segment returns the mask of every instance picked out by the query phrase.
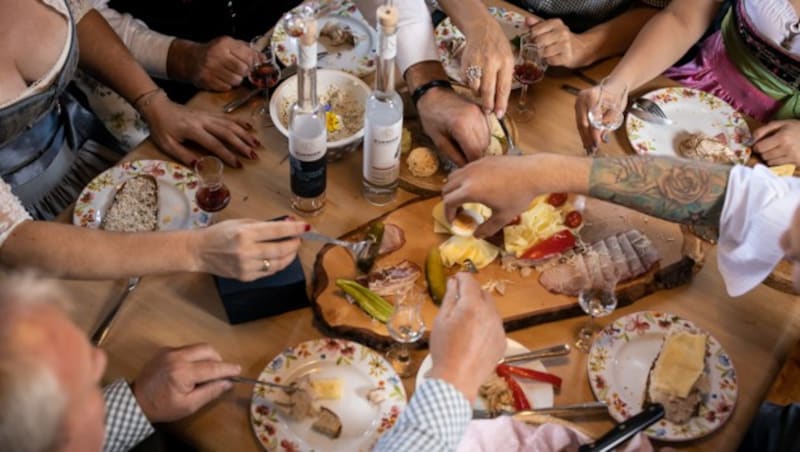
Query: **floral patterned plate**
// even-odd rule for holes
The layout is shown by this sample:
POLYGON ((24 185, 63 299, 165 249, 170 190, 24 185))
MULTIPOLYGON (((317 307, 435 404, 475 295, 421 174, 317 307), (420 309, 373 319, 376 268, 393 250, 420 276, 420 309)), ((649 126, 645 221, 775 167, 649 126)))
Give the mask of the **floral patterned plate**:
MULTIPOLYGON (((461 84, 465 84, 465 82, 461 68, 460 55, 455 55, 466 39, 462 32, 456 27, 449 17, 440 22, 435 29, 434 36, 439 58, 443 65, 448 76, 461 84)), ((525 32, 524 22, 525 18, 519 13, 499 7, 488 7, 490 15, 498 21, 509 40, 514 40, 525 32)), ((521 87, 515 80, 512 85, 515 89, 521 87)), ((516 52, 517 48, 512 45, 512 49, 516 52)))
POLYGON ((88 184, 78 198, 73 212, 73 224, 96 229, 100 227, 103 215, 112 202, 117 190, 122 183, 138 175, 149 175, 154 177, 158 184, 159 210, 159 230, 189 229, 206 227, 210 222, 210 215, 199 208, 196 203, 195 198, 198 182, 193 171, 181 165, 172 162, 157 160, 139 160, 130 162, 125 162, 110 168, 99 175, 88 184))
MULTIPOLYGON (((363 77, 375 71, 375 56, 378 42, 377 33, 366 21, 355 5, 350 0, 342 0, 340 6, 324 17, 319 20, 318 28, 321 29, 331 22, 335 22, 344 27, 348 27, 356 37, 358 43, 352 48, 345 49, 333 48, 329 49, 325 48, 323 39, 319 44, 319 51, 329 51, 328 55, 318 60, 318 67, 339 70, 347 72, 358 77, 363 77)), ((273 52, 281 63, 286 66, 296 65, 298 51, 297 40, 289 37, 281 20, 275 26, 271 43, 273 52)))
MULTIPOLYGON (((588 356, 588 373, 591 387, 598 400, 605 400, 608 404, 610 413, 619 423, 641 411, 649 372, 661 348, 663 338, 671 330, 701 331, 694 324, 675 315, 652 311, 644 311, 625 316, 608 325, 596 337, 588 356)), ((738 390, 735 370, 729 356, 713 336, 709 335, 706 359, 706 369, 710 382, 710 391, 703 396, 697 415, 681 426, 663 419, 646 430, 646 434, 655 439, 666 441, 681 441, 694 439, 707 435, 722 426, 731 415, 736 402, 738 390)))
POLYGON ((338 415, 342 423, 341 437, 333 440, 310 429, 313 420, 307 419, 301 422, 295 422, 283 417, 270 401, 278 389, 259 386, 255 387, 251 404, 251 422, 256 436, 264 447, 269 451, 369 451, 383 433, 393 426, 406 403, 406 394, 400 379, 387 361, 375 351, 357 343, 338 339, 323 339, 305 342, 285 350, 271 361, 262 372, 258 379, 286 384, 307 375, 312 378, 340 379, 343 385, 342 398, 338 400, 326 400, 319 403, 338 415), (370 403, 366 398, 367 392, 376 387, 385 387, 387 398, 378 405, 370 403))
MULTIPOLYGON (((533 408, 545 408, 552 407, 554 402, 554 395, 553 386, 547 383, 528 381, 530 380, 517 379, 517 381, 522 388, 533 408)), ((417 388, 424 380, 426 375, 430 370, 432 366, 432 360, 429 354, 421 364, 416 377, 416 382, 417 388)), ((505 356, 523 353, 530 351, 523 345, 507 337, 507 343, 505 356)), ((548 372, 540 360, 515 364, 516 366, 527 367, 539 371, 548 372)), ((478 397, 473 404, 473 409, 480 410, 487 410, 483 397, 478 397)))
POLYGON ((626 130, 629 141, 634 150, 641 155, 649 154, 677 156, 677 145, 691 133, 701 133, 709 137, 718 137, 737 155, 739 163, 746 163, 751 153, 749 145, 751 141, 750 129, 742 114, 735 110, 729 104, 713 95, 699 90, 681 87, 671 87, 655 90, 642 96, 658 104, 672 121, 672 125, 666 126, 644 121, 630 114, 626 117, 626 130))

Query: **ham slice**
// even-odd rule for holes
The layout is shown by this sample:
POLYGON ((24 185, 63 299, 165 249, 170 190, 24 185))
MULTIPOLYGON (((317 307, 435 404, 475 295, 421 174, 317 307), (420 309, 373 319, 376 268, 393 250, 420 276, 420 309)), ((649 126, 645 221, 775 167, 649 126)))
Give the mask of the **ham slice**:
POLYGON ((405 243, 405 238, 403 229, 396 225, 392 224, 384 224, 384 231, 380 246, 378 251, 378 255, 383 255, 388 254, 401 248, 405 243))
POLYGON ((376 270, 357 280, 360 284, 365 286, 375 293, 383 297, 394 296, 400 293, 404 293, 412 288, 415 282, 422 273, 420 267, 416 264, 407 260, 404 260, 394 266, 386 267, 376 270))
POLYGON ((658 251, 644 234, 637 230, 630 231, 610 236, 589 246, 584 254, 575 255, 565 262, 546 269, 539 277, 539 282, 550 292, 574 296, 587 289, 613 287, 620 281, 628 280, 641 275, 652 269, 661 260, 658 251))

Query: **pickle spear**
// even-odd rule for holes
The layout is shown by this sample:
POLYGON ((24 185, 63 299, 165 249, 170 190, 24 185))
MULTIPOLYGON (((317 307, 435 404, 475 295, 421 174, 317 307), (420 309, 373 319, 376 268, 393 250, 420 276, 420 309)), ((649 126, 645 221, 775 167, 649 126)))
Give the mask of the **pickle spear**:
POLYGON ((438 246, 434 246, 429 252, 426 259, 425 268, 425 273, 429 291, 434 303, 439 306, 443 300, 446 290, 446 278, 439 248, 438 246))

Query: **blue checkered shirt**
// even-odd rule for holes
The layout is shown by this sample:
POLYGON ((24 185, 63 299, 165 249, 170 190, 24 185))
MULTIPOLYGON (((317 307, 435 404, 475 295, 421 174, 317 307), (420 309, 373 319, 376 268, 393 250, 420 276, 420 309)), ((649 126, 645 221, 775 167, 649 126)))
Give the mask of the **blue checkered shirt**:
POLYGON ((123 452, 128 451, 153 433, 154 429, 140 408, 130 387, 125 380, 119 379, 103 389, 106 409, 104 452, 123 452))
POLYGON ((398 419, 396 425, 382 436, 373 451, 380 452, 391 451, 440 452, 456 450, 472 416, 471 405, 459 390, 445 381, 436 379, 427 379, 416 390, 409 404, 398 419))

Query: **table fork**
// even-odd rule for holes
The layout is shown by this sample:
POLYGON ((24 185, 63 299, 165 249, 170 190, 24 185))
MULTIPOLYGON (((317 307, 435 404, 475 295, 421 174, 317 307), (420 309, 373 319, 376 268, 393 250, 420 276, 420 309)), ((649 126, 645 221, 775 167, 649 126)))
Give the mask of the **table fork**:
POLYGON ((97 346, 101 346, 105 340, 110 330, 113 321, 116 315, 119 311, 123 303, 130 293, 134 291, 140 281, 141 277, 137 276, 129 278, 127 285, 123 292, 118 296, 110 311, 106 315, 100 323, 91 338, 92 343, 97 346))
POLYGON ((226 377, 221 379, 236 383, 240 383, 272 387, 276 388, 281 389, 288 394, 291 394, 300 389, 297 386, 285 385, 275 383, 241 376, 232 376, 230 377, 226 377))
POLYGON ((373 241, 368 239, 357 242, 352 242, 338 239, 313 231, 308 231, 301 234, 299 237, 304 240, 319 241, 330 244, 343 247, 349 250, 357 260, 367 256, 367 254, 373 244, 373 241))

